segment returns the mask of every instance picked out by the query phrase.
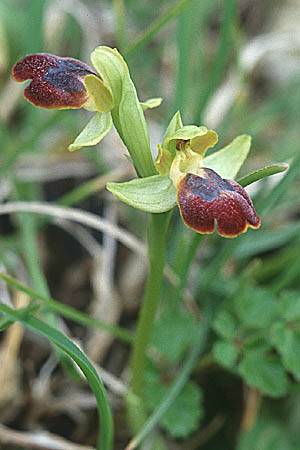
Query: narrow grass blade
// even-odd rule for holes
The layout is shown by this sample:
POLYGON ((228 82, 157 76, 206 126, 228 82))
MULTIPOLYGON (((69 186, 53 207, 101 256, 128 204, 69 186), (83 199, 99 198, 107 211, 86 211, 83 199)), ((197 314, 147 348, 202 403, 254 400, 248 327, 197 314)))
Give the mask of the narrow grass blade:
POLYGON ((163 398, 161 403, 145 423, 139 432, 128 445, 125 450, 135 450, 153 430, 157 425, 165 413, 170 407, 177 397, 187 382, 194 367, 198 359, 204 348, 208 329, 208 320, 205 324, 201 323, 196 341, 187 359, 186 360, 180 373, 170 388, 166 396, 163 398))
POLYGON ((94 319, 90 317, 86 314, 71 307, 72 306, 65 305, 49 297, 39 293, 10 276, 4 273, 0 273, 0 279, 4 280, 8 285, 17 290, 23 292, 33 299, 41 300, 50 310, 64 317, 73 321, 89 327, 94 327, 106 331, 115 337, 127 343, 132 343, 134 339, 133 335, 126 330, 119 327, 108 324, 100 320, 94 319))
POLYGON ((192 0, 179 0, 172 6, 146 29, 145 32, 140 35, 125 51, 125 57, 131 56, 150 42, 155 35, 168 23, 181 13, 181 12, 188 4, 192 0))
POLYGON ((214 64, 208 78, 208 82, 204 88, 200 93, 195 119, 201 124, 201 120, 203 111, 209 99, 214 92, 222 78, 225 70, 229 55, 232 50, 232 40, 233 32, 236 16, 236 0, 224 0, 223 3, 224 7, 224 11, 220 33, 219 46, 214 60, 214 64))
POLYGON ((16 311, 4 305, 0 305, 0 312, 6 314, 9 319, 21 322, 23 326, 44 337, 72 359, 82 371, 86 378, 96 398, 97 406, 99 414, 99 419, 101 428, 97 446, 97 450, 112 450, 113 440, 113 427, 111 410, 108 402, 104 386, 95 369, 87 357, 73 342, 62 333, 56 329, 40 320, 34 317, 26 315, 21 315, 16 311))

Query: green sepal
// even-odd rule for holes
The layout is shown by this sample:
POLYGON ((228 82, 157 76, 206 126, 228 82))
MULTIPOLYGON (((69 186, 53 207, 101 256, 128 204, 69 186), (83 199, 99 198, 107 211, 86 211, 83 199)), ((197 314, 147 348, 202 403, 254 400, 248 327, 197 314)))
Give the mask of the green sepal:
POLYGON ((179 111, 177 111, 172 118, 165 133, 163 140, 162 145, 158 144, 158 154, 154 163, 156 169, 159 174, 163 176, 168 175, 170 171, 171 165, 176 153, 176 140, 170 140, 170 137, 179 129, 183 127, 181 116, 179 111))
POLYGON ((84 84, 86 89, 88 93, 89 99, 85 105, 85 109, 92 111, 105 112, 111 111, 114 105, 112 93, 108 85, 102 80, 98 77, 91 74, 84 77, 84 84))
POLYGON ((79 149, 82 147, 93 146, 99 143, 105 136, 110 130, 112 126, 112 120, 110 112, 102 113, 97 113, 93 116, 85 127, 72 144, 70 144, 68 148, 71 152, 79 149))
POLYGON ((171 210, 176 204, 176 192, 172 182, 169 177, 163 177, 159 175, 154 175, 154 176, 138 179, 134 179, 130 181, 122 183, 117 183, 111 182, 107 184, 107 189, 120 200, 133 207, 140 210, 152 213, 162 213, 171 210))
POLYGON ((151 98, 143 102, 140 102, 140 104, 143 110, 144 111, 148 109, 152 109, 156 108, 160 106, 163 100, 163 99, 158 97, 156 98, 151 98))
POLYGON ((109 47, 101 46, 95 49, 91 55, 91 59, 94 66, 104 81, 110 88, 113 96, 114 106, 112 110, 112 116, 114 124, 121 138, 128 149, 134 165, 139 176, 145 177, 153 175, 156 173, 151 153, 149 136, 146 123, 141 105, 138 98, 135 87, 130 77, 129 71, 126 63, 118 51, 109 47))
POLYGON ((287 170, 288 170, 289 166, 287 163, 276 163, 278 164, 273 164, 256 170, 239 179, 238 178, 238 183, 243 187, 245 187, 253 183, 266 177, 272 176, 272 175, 283 172, 287 170))
POLYGON ((218 151, 204 158, 203 163, 204 167, 212 169, 219 174, 222 178, 229 179, 235 179, 236 176, 247 157, 250 150, 251 142, 251 137, 247 135, 240 135, 233 140, 230 144, 218 151))

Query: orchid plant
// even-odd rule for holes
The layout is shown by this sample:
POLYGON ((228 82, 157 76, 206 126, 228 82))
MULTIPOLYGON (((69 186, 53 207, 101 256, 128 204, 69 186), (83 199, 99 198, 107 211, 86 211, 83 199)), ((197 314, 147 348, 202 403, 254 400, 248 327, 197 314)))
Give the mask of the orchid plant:
POLYGON ((126 63, 117 50, 101 45, 91 53, 92 68, 77 59, 41 53, 27 56, 13 66, 13 76, 17 82, 31 80, 24 92, 26 99, 38 107, 53 109, 69 109, 84 108, 95 113, 84 129, 69 147, 71 151, 98 144, 114 126, 128 150, 137 174, 135 179, 121 183, 107 183, 107 189, 120 200, 133 207, 151 214, 149 224, 149 272, 135 338, 132 357, 132 392, 142 399, 147 350, 158 306, 163 275, 166 236, 171 212, 177 204, 184 224, 197 233, 210 234, 216 231, 223 237, 234 238, 246 232, 248 228, 259 229, 261 222, 244 187, 261 178, 285 170, 286 165, 274 165, 266 167, 234 181, 250 150, 251 138, 246 135, 237 136, 228 146, 207 156, 206 152, 218 142, 218 134, 204 126, 183 125, 179 111, 175 113, 158 148, 157 158, 153 161, 149 135, 144 113, 145 109, 160 106, 161 98, 155 98, 140 103, 126 63))

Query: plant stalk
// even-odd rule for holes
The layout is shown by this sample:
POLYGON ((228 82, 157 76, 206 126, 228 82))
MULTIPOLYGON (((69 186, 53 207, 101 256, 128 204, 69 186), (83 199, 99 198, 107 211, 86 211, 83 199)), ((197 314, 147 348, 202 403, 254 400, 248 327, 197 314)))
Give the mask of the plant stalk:
POLYGON ((148 233, 149 271, 144 294, 143 301, 138 321, 136 335, 134 343, 131 366, 132 368, 132 379, 131 383, 133 393, 142 398, 144 379, 144 375, 146 363, 146 353, 151 336, 154 322, 159 303, 165 258, 166 236, 166 232, 168 227, 170 216, 170 212, 160 214, 152 214, 150 218, 148 233))

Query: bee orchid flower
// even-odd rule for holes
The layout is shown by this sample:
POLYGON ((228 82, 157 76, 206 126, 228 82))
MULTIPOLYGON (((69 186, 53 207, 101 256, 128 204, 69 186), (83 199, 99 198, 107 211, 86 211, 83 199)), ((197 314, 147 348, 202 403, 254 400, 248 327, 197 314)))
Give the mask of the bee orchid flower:
POLYGON ((86 64, 76 59, 69 57, 61 57, 46 53, 29 54, 14 65, 12 71, 13 78, 18 82, 31 81, 24 91, 24 95, 26 99, 36 106, 48 109, 75 109, 84 108, 94 111, 105 111, 111 109, 111 94, 96 71, 86 64), (108 105, 98 101, 100 96, 95 96, 95 89, 110 100, 108 105))
MULTIPOLYGON (((158 155, 156 161, 152 159, 148 132, 143 110, 159 105, 161 99, 153 99, 147 102, 140 103, 126 63, 117 50, 102 46, 96 48, 91 55, 91 61, 95 69, 76 59, 43 53, 29 55, 14 65, 12 73, 17 82, 31 80, 24 92, 25 97, 35 105, 46 108, 67 109, 85 108, 96 112, 84 129, 68 149, 73 150, 86 146, 96 145, 108 132, 113 124, 128 149, 139 178, 123 183, 108 183, 107 188, 119 199, 136 208, 153 213, 161 213, 170 210, 177 204, 184 223, 193 230, 199 233, 212 233, 216 230, 222 237, 235 237, 245 232, 250 228, 256 229, 260 227, 260 221, 252 202, 245 189, 234 180, 249 152, 251 140, 249 136, 243 135, 238 137, 226 147, 208 156, 205 155, 208 149, 214 146, 218 140, 217 133, 203 126, 183 125, 179 112, 174 115, 166 131, 162 144, 158 146, 158 155)), ((268 167, 258 171, 254 178, 267 176, 278 171, 286 170, 286 167, 268 167)))
MULTIPOLYGON (((205 167, 205 157, 206 150, 217 142, 217 134, 211 130, 207 130, 202 136, 202 148, 191 148, 195 139, 176 140, 176 154, 172 162, 169 175, 173 182, 176 189, 177 202, 183 222, 194 231, 203 234, 210 234, 217 230, 218 234, 224 237, 232 238, 246 232, 249 227, 255 229, 260 228, 260 220, 245 189, 233 180, 222 178, 214 169, 205 167)), ((200 142, 200 136, 197 141, 200 142)))

